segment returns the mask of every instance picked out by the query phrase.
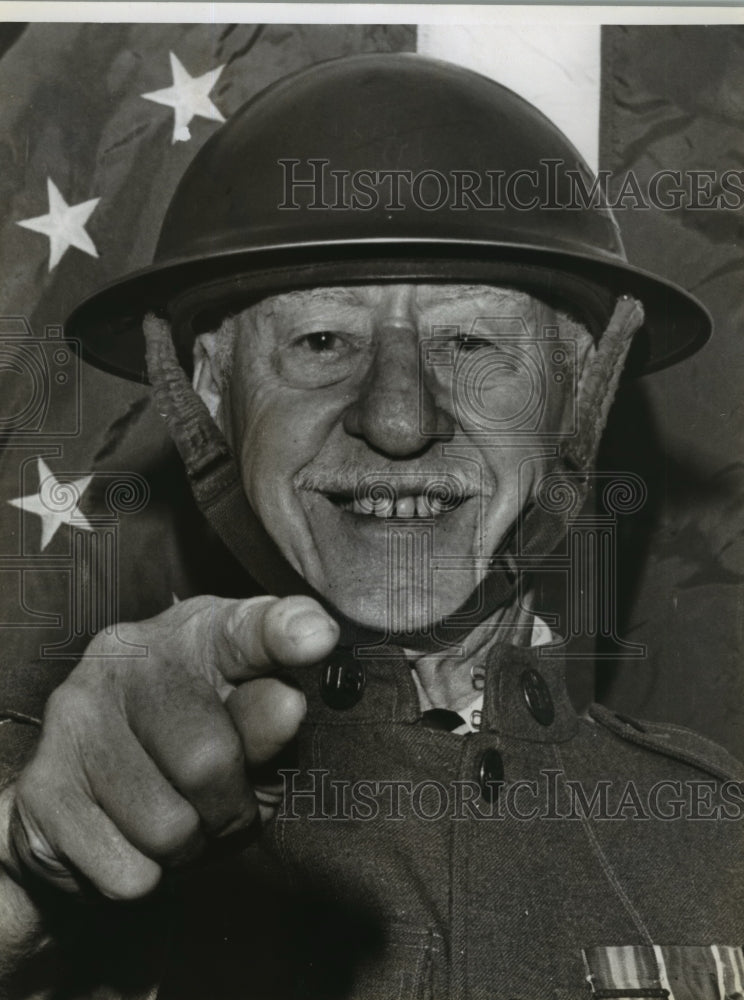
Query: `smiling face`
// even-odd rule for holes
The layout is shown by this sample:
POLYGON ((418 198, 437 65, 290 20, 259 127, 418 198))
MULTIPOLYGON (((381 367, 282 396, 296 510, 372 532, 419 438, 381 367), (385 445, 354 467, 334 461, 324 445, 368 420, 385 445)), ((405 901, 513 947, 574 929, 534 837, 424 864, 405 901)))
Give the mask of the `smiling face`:
POLYGON ((252 506, 286 558, 318 591, 351 619, 376 628, 420 629, 458 609, 484 576, 486 561, 507 535, 555 447, 558 433, 571 428, 576 373, 592 346, 589 334, 525 293, 482 286, 392 283, 299 291, 272 297, 227 321, 236 336, 226 403, 226 430, 240 461, 244 486, 252 506))

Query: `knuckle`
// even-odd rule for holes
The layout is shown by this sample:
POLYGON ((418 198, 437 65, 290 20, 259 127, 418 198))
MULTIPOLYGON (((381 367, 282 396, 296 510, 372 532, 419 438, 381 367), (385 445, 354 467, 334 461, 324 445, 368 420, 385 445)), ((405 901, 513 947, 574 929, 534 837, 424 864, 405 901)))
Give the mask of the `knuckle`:
POLYGON ((236 732, 221 734, 219 738, 215 737, 195 742, 183 753, 179 769, 180 781, 185 789, 197 792, 232 779, 244 766, 244 755, 240 738, 236 732))
POLYGON ((230 649, 242 656, 245 652, 243 646, 245 641, 246 621, 246 607, 245 602, 236 601, 227 609, 224 619, 223 630, 230 649))
POLYGON ((201 824, 198 815, 192 808, 174 809, 168 814, 160 817, 156 827, 150 837, 150 853, 156 858, 165 862, 174 863, 197 852, 202 842, 201 824))
POLYGON ((38 830, 40 839, 50 820, 49 811, 53 816, 56 810, 56 804, 46 792, 44 786, 37 781, 35 772, 29 769, 18 778, 15 790, 14 815, 14 829, 16 842, 20 839, 21 834, 33 853, 33 836, 38 830))
POLYGON ((317 601, 312 598, 304 596, 295 596, 281 599, 270 609, 264 620, 264 642, 277 655, 295 657, 299 654, 305 657, 317 648, 324 648, 336 641, 338 630, 336 623, 317 601))
POLYGON ((74 781, 73 773, 66 761, 57 754, 38 754, 20 774, 15 785, 15 804, 19 814, 35 823, 54 823, 67 812, 68 803, 72 797, 74 781))
POLYGON ((113 697, 108 687, 109 673, 104 669, 90 669, 90 665, 81 664, 56 688, 52 692, 46 702, 44 717, 44 726, 73 723, 75 727, 91 729, 106 713, 106 709, 113 704, 113 697))
POLYGON ((292 738, 295 734, 298 725, 302 722, 307 710, 307 702, 303 692, 286 684, 277 687, 274 733, 278 742, 285 742, 292 738))
POLYGON ((20 773, 15 785, 15 803, 17 808, 33 813, 39 805, 43 805, 48 799, 46 782, 43 778, 43 771, 37 765, 35 760, 20 773))
POLYGON ((265 626, 266 615, 278 602, 277 598, 270 596, 232 601, 226 604, 222 628, 229 650, 243 660, 258 656, 261 660, 260 642, 265 626))
POLYGON ((47 701, 44 718, 45 726, 51 722, 66 721, 72 716, 78 713, 88 697, 85 687, 69 679, 59 686, 52 692, 47 701))
POLYGON ((19 857, 34 870, 41 866, 45 877, 56 878, 67 870, 59 859, 54 845, 57 839, 54 829, 63 806, 64 796, 58 800, 44 784, 37 781, 35 772, 31 770, 29 774, 23 774, 16 783, 14 806, 9 826, 9 836, 19 857))
MULTIPOLYGON (((85 653, 85 657, 92 657, 105 656, 114 651, 112 647, 112 637, 102 632, 93 636, 93 637, 86 648, 85 653)), ((120 623, 120 630, 126 627, 126 623, 120 623)))
POLYGON ((115 902, 134 902, 148 896, 157 888, 162 876, 162 869, 153 862, 148 862, 144 859, 141 865, 134 862, 123 866, 116 872, 116 877, 106 884, 99 886, 99 890, 104 897, 115 902))
POLYGON ((110 718, 110 707, 100 690, 75 678, 70 678, 52 692, 45 707, 42 725, 42 735, 37 754, 51 771, 58 774, 84 767, 83 759, 93 757, 92 748, 99 745, 110 718))
POLYGON ((246 830, 252 825, 256 818, 258 811, 258 804, 254 797, 246 798, 244 801, 236 805, 229 815, 223 821, 221 828, 217 833, 217 836, 222 837, 229 836, 240 831, 246 830))
POLYGON ((290 619, 307 614, 325 615, 323 609, 317 601, 309 596, 295 595, 279 599, 269 608, 265 620, 273 626, 283 628, 290 619))

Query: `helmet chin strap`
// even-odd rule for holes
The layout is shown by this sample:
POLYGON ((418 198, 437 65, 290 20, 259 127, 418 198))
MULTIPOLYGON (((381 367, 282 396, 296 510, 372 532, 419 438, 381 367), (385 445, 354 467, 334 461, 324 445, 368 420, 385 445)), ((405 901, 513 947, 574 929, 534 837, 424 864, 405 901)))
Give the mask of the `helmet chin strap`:
POLYGON ((450 617, 419 634, 384 632, 355 623, 316 592, 282 555, 246 499, 236 461, 224 437, 178 362, 169 323, 149 313, 143 320, 148 373, 154 392, 155 402, 184 463, 195 500, 209 524, 252 578, 269 593, 279 596, 310 595, 324 605, 341 627, 340 645, 350 648, 375 646, 380 652, 386 646, 394 645, 430 653, 461 642, 472 629, 515 598, 520 575, 519 560, 549 555, 564 535, 570 514, 581 508, 588 489, 590 472, 632 338, 644 320, 641 304, 628 295, 618 298, 612 317, 581 380, 577 403, 577 434, 560 443, 544 497, 538 490, 490 561, 488 574, 465 603, 450 617))

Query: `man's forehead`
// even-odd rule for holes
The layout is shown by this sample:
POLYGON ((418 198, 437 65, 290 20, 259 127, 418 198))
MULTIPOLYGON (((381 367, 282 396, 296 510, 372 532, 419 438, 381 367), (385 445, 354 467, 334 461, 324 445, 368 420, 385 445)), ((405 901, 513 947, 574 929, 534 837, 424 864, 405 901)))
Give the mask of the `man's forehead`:
POLYGON ((477 304, 486 303, 490 306, 515 306, 521 311, 533 309, 539 302, 526 292, 512 288, 480 284, 454 283, 410 283, 383 282, 340 286, 326 286, 292 291, 270 297, 262 303, 270 311, 276 309, 318 307, 324 304, 349 307, 372 306, 394 293, 407 295, 417 306, 425 308, 445 304, 477 304))

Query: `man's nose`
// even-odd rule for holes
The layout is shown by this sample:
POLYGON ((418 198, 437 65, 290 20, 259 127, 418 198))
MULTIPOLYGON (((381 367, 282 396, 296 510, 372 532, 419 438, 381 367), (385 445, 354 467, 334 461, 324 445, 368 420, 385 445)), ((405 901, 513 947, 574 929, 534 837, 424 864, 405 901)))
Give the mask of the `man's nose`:
POLYGON ((419 340, 415 329, 407 322, 394 321, 383 324, 379 329, 378 345, 371 368, 357 398, 345 414, 344 427, 349 434, 363 438, 374 449, 395 458, 410 456, 425 450, 435 439, 450 439, 454 432, 454 424, 450 415, 438 405, 419 363, 419 340))

